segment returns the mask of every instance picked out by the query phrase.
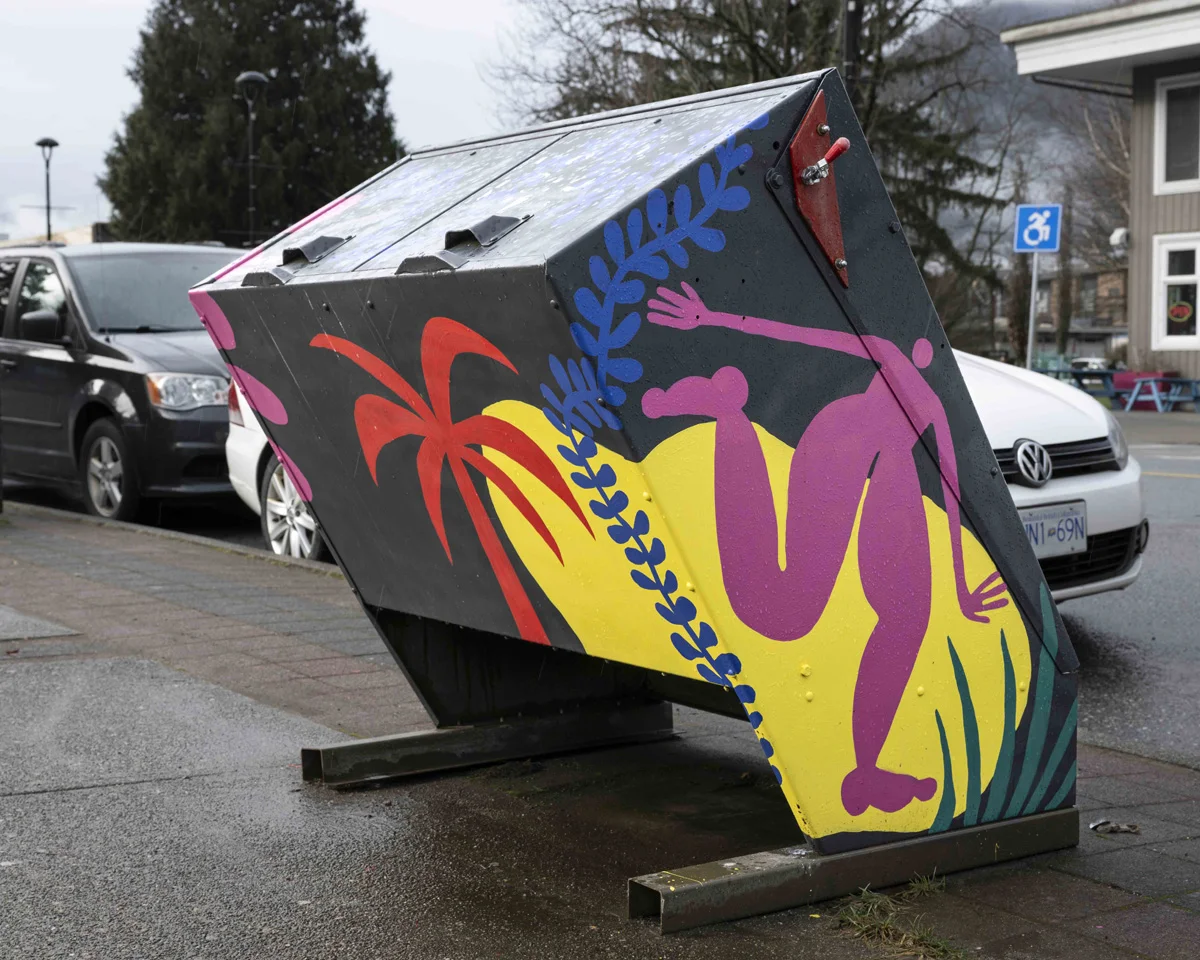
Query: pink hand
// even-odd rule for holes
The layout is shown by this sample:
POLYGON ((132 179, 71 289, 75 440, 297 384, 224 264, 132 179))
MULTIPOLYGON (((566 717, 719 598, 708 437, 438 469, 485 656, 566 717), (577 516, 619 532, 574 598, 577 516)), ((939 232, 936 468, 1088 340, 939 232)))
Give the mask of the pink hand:
POLYGON ((665 287, 659 287, 656 292, 663 300, 653 299, 648 301, 647 306, 650 310, 646 317, 650 322, 683 330, 689 330, 701 326, 717 325, 716 314, 707 308, 693 288, 685 282, 680 285, 684 293, 680 294, 665 287))
POLYGON ((991 620, 983 612, 1008 606, 1008 599, 1002 595, 1008 590, 998 572, 994 572, 972 591, 966 591, 965 585, 960 586, 959 593, 960 608, 964 617, 975 622, 987 623, 991 620))

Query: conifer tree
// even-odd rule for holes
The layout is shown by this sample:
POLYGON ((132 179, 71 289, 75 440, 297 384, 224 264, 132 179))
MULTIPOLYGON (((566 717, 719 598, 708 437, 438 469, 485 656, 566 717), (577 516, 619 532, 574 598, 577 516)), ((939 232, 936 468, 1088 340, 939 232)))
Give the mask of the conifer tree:
POLYGON ((150 12, 129 72, 141 95, 106 157, 106 172, 98 181, 113 206, 112 229, 120 239, 171 242, 213 240, 241 246, 273 235, 397 159, 403 149, 396 139, 387 100, 388 72, 381 70, 364 39, 364 15, 348 0, 157 0, 150 12), (257 193, 255 235, 250 237, 248 217, 247 108, 235 88, 235 78, 245 70, 260 70, 270 81, 255 102, 254 179, 257 193))

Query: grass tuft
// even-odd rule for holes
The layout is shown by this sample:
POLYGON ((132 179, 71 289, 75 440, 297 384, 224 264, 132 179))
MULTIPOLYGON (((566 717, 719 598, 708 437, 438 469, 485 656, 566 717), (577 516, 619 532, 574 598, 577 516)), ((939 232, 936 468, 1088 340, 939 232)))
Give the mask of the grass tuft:
POLYGON ((866 888, 850 898, 837 914, 837 924, 855 938, 883 950, 887 956, 919 958, 923 960, 965 960, 966 954, 944 938, 937 936, 922 916, 912 914, 911 906, 914 902, 942 891, 945 885, 944 879, 919 877, 901 892, 891 895, 877 893, 866 888))

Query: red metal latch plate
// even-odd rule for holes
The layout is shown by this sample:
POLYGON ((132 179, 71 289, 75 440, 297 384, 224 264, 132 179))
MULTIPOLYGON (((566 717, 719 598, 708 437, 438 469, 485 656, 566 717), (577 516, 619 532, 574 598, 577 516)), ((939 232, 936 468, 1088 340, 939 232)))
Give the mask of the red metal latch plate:
POLYGON ((828 125, 824 92, 819 90, 789 146, 793 183, 798 211, 804 220, 844 286, 849 285, 836 185, 836 175, 831 165, 825 177, 810 184, 803 181, 803 172, 817 164, 828 152, 831 146, 831 136, 828 125))

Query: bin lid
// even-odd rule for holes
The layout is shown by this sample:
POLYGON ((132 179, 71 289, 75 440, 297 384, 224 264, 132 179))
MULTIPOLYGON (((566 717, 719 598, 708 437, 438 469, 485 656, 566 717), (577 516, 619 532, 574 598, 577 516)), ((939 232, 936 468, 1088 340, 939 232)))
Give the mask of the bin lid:
POLYGON ((643 195, 649 187, 665 180, 794 93, 799 85, 817 83, 819 73, 737 91, 707 94, 563 122, 525 132, 415 152, 277 237, 210 280, 240 286, 249 274, 285 267, 275 275, 287 283, 377 271, 393 275, 408 258, 433 257, 446 247, 446 238, 497 216, 521 221, 501 242, 474 250, 466 267, 485 268, 503 259, 506 265, 543 262, 643 195), (324 237, 338 242, 312 262, 298 256, 285 264, 285 250, 298 250, 324 237))

